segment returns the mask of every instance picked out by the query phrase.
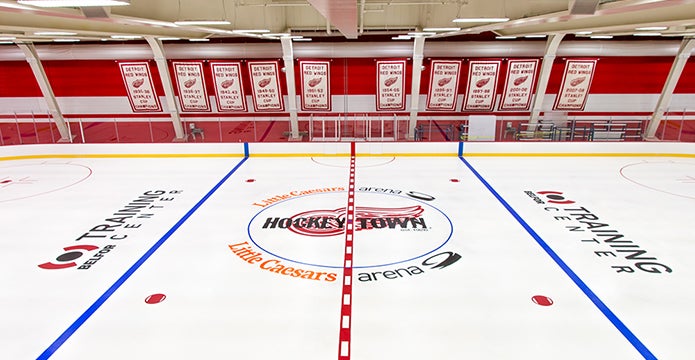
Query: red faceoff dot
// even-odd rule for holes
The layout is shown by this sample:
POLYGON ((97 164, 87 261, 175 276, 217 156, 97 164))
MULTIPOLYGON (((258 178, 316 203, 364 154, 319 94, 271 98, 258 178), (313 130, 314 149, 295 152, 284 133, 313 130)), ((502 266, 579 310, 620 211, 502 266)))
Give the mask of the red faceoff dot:
POLYGON ((543 306, 549 306, 553 304, 553 300, 550 298, 546 296, 538 295, 536 295, 532 297, 532 301, 538 305, 543 306))
POLYGON ((457 179, 450 179, 451 182, 458 182, 461 180, 457 179))
POLYGON ((145 299, 145 303, 150 304, 156 304, 161 302, 165 300, 166 296, 165 294, 152 294, 145 299))
POLYGON ((248 179, 245 181, 250 183, 251 182, 255 182, 255 179, 248 179))

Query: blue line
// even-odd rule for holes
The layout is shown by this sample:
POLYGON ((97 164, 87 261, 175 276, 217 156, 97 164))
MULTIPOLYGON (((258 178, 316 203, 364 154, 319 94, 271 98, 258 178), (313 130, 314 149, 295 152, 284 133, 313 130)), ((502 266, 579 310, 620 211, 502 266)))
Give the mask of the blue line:
POLYGON ((611 322, 635 348, 645 359, 658 359, 651 352, 603 302, 580 278, 577 274, 573 272, 570 268, 550 247, 520 216, 473 167, 470 163, 460 156, 460 159, 470 170, 510 213, 519 223, 536 241, 557 264, 611 322))
POLYGON ((459 141, 458 148, 458 156, 461 157, 463 156, 464 141, 459 141))
POLYGON ((249 146, 248 142, 244 142, 244 155, 247 159, 249 156, 249 146))
POLYGON ((174 233, 204 202, 225 183, 228 179, 249 157, 246 156, 228 173, 196 204, 165 234, 103 294, 66 330, 36 359, 39 360, 47 359, 53 355, 75 332, 81 326, 88 320, 121 285, 147 260, 174 233))

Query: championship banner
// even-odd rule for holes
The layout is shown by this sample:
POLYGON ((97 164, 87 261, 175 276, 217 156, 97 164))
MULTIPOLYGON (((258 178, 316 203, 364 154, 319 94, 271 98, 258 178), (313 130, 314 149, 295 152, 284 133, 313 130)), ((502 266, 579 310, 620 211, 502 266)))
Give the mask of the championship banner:
POLYGON ((243 112, 247 111, 247 107, 243 87, 241 81, 240 66, 240 62, 213 62, 211 66, 215 89, 217 107, 219 112, 233 112, 238 111, 243 112))
POLYGON ((301 107, 303 111, 311 111, 316 110, 331 111, 330 79, 330 63, 327 61, 300 61, 301 81, 301 107))
POLYGON ((426 110, 443 111, 454 111, 456 106, 456 102, 458 95, 459 74, 462 62, 460 61, 455 61, 433 60, 431 63, 430 82, 427 100, 426 110))
POLYGON ((470 61, 470 67, 468 77, 468 84, 463 109, 464 111, 473 110, 485 110, 489 111, 493 110, 495 99, 497 82, 500 65, 500 61, 470 61))
POLYGON ((178 96, 182 111, 210 111, 209 97, 206 90, 203 72, 203 66, 202 62, 173 62, 173 66, 179 94, 178 96))
POLYGON ((580 111, 584 109, 591 84, 597 60, 567 60, 565 70, 561 86, 554 105, 553 110, 576 110, 580 111))
POLYGON ((249 61, 248 64, 252 85, 254 109, 258 112, 267 111, 284 111, 284 105, 280 88, 278 61, 249 61))
POLYGON ((404 90, 405 84, 405 60, 398 60, 396 61, 377 61, 377 102, 376 107, 377 111, 388 110, 405 110, 405 94, 404 90))
POLYGON ((125 63, 119 63, 122 79, 127 90, 128 96, 133 112, 157 112, 162 111, 161 104, 153 86, 151 74, 148 62, 133 62, 125 63))
POLYGON ((529 110, 531 101, 531 96, 534 90, 535 80, 539 62, 538 58, 530 60, 509 60, 504 90, 498 110, 529 110))

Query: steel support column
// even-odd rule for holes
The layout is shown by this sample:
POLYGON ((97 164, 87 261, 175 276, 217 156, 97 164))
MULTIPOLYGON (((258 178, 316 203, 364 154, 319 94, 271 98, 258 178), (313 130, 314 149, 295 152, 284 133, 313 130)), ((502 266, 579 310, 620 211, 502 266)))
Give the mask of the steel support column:
POLYGON ((71 136, 67 125, 65 121, 43 67, 39 57, 33 44, 27 43, 16 43, 23 52, 30 66, 47 104, 48 109, 57 127, 60 134, 60 138, 57 142, 72 142, 74 136, 71 136))
POLYGON ((547 41, 541 68, 536 88, 535 96, 532 104, 532 108, 531 116, 529 120, 529 124, 537 124, 542 108, 546 90, 552 68, 556 55, 557 50, 561 41, 565 34, 550 35, 547 41))
POLYGON ((414 139, 414 133, 417 122, 417 117, 419 109, 420 85, 422 69, 425 38, 420 36, 414 38, 413 62, 412 71, 411 101, 410 106, 410 113, 408 129, 408 139, 414 139))
POLYGON ((178 110, 174 91, 169 71, 166 57, 163 48, 162 42, 158 39, 152 36, 146 36, 145 38, 150 46, 154 55, 154 59, 156 63, 162 84, 164 89, 167 108, 171 118, 175 133, 175 142, 179 142, 186 141, 186 136, 180 117, 178 110))
POLYGON ((670 104, 674 90, 685 66, 695 46, 695 39, 691 38, 685 38, 682 42, 671 68, 666 81, 657 102, 655 110, 652 115, 645 133, 645 138, 649 139, 653 139, 664 115, 670 104))
POLYGON ((290 120, 290 140, 298 140, 300 139, 298 127, 298 115, 294 69, 294 60, 292 39, 288 37, 284 37, 279 40, 281 40, 285 73, 287 88, 287 94, 288 98, 287 103, 290 120))

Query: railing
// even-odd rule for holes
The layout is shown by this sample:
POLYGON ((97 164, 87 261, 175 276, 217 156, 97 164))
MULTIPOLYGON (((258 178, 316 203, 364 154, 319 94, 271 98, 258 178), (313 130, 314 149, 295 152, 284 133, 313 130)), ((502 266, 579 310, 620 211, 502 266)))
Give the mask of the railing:
MULTIPOLYGON (((239 118, 231 117, 210 117, 184 118, 182 122, 185 138, 177 140, 171 120, 165 117, 139 118, 65 118, 73 143, 164 143, 178 141, 215 143, 227 142, 346 141, 427 141, 431 142, 452 141, 476 141, 475 128, 470 127, 468 120, 448 120, 444 117, 421 117, 415 125, 414 138, 408 137, 409 121, 405 115, 361 113, 357 114, 329 114, 301 115, 298 123, 299 139, 291 139, 289 118, 284 116, 263 116, 239 118)), ((542 119, 538 124, 532 125, 527 121, 499 118, 488 125, 494 130, 494 141, 643 141, 649 119, 645 117, 641 119, 609 118, 602 120, 588 120, 578 117, 559 121, 555 119, 551 122, 542 119)), ((0 145, 40 144, 57 143, 61 138, 59 131, 49 114, 11 114, 0 118, 0 145)), ((671 112, 666 114, 656 133, 656 140, 670 141, 695 142, 695 121, 686 112, 671 112)))

